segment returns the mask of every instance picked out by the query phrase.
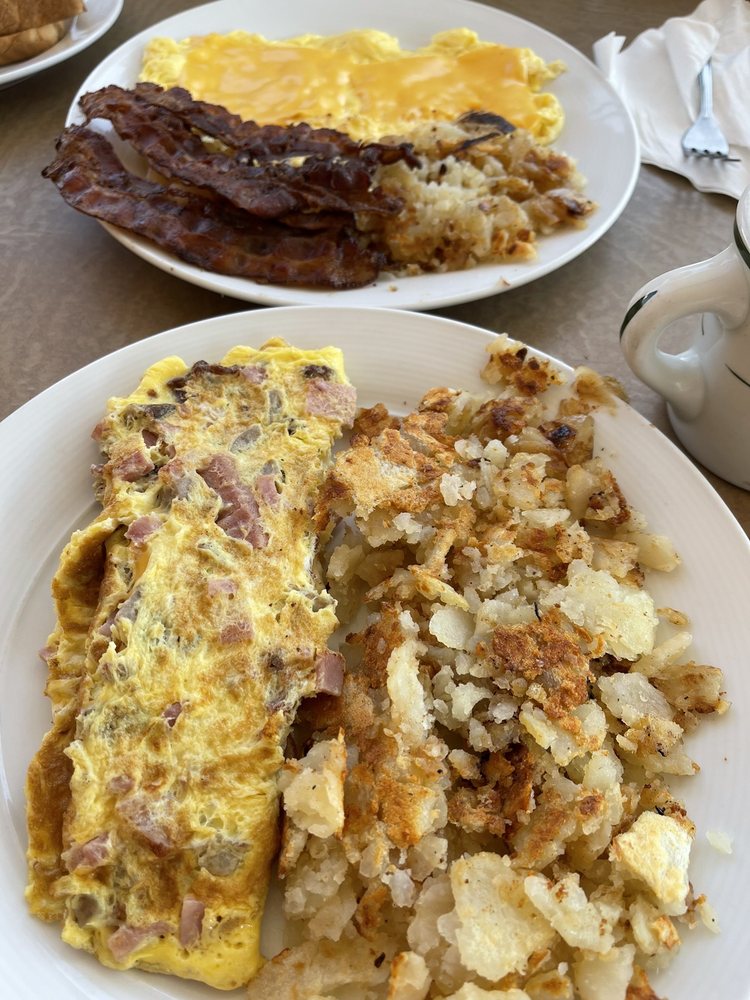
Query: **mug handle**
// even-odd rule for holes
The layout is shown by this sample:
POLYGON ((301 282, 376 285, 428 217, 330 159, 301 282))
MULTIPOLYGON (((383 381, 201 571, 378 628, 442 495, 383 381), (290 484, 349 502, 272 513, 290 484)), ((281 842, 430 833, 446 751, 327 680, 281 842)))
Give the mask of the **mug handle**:
POLYGON ((631 300, 620 330, 621 346, 628 364, 637 376, 666 400, 678 417, 684 420, 694 419, 702 410, 706 389, 705 380, 697 352, 693 347, 677 355, 665 353, 658 346, 664 329, 679 318, 709 312, 716 314, 727 328, 741 324, 747 315, 749 290, 744 274, 744 268, 734 248, 730 246, 712 258, 667 272, 644 285, 631 300))

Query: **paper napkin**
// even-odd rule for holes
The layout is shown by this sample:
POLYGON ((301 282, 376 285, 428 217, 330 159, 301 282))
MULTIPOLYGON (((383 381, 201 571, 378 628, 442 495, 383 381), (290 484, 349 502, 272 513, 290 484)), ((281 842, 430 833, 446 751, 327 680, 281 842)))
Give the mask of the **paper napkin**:
POLYGON ((691 15, 668 19, 661 28, 646 30, 623 49, 625 38, 612 32, 595 43, 593 49, 596 63, 621 96, 634 118, 640 139, 642 161, 686 176, 698 190, 722 193, 737 198, 750 183, 750 2, 746 0, 704 0, 691 15), (741 158, 739 163, 683 156, 681 138, 696 116, 699 108, 698 74, 710 57, 713 71, 713 111, 730 145, 730 156, 741 158))

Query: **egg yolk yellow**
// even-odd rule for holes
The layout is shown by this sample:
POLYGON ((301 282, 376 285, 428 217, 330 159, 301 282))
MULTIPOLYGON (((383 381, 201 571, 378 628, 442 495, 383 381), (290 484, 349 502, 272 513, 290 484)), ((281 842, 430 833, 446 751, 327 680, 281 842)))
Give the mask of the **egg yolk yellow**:
POLYGON ((526 128, 538 141, 551 142, 561 131, 564 113, 556 97, 540 88, 564 69, 560 62, 548 64, 530 50, 481 41, 469 29, 456 29, 435 35, 427 46, 413 51, 403 50, 395 37, 367 28, 333 36, 305 35, 279 42, 242 31, 181 39, 153 38, 145 51, 141 80, 188 89, 194 98, 222 105, 246 120, 285 125, 304 121, 315 127, 337 127, 362 140, 404 134, 416 125, 434 120, 452 120, 469 111, 483 110, 499 114, 518 127, 526 128))

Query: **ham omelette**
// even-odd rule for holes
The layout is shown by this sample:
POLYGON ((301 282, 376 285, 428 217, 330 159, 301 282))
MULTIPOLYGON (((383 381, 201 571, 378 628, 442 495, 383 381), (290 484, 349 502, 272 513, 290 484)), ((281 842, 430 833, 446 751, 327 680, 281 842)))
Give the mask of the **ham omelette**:
POLYGON ((354 417, 355 397, 337 349, 301 351, 275 339, 259 350, 237 346, 218 365, 169 357, 150 368, 130 397, 111 399, 95 434, 106 460, 93 471, 102 512, 68 542, 52 585, 58 621, 44 651, 54 721, 29 769, 27 785, 29 844, 28 904, 35 916, 60 921, 65 942, 91 952, 106 966, 169 973, 229 990, 247 982, 260 968, 259 933, 270 870, 278 839, 277 777, 287 734, 300 699, 318 692, 340 693, 343 660, 326 645, 337 623, 334 603, 318 578, 312 510, 335 440, 354 417))

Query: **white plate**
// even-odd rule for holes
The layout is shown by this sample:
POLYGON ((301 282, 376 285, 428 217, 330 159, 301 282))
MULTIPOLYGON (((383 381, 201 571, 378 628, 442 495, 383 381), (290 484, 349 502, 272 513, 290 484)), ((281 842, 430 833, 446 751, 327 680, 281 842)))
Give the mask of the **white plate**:
POLYGON ((566 125, 555 145, 575 158, 588 183, 587 192, 600 206, 584 230, 573 229, 540 239, 537 260, 525 263, 488 265, 461 272, 393 279, 385 277, 362 289, 332 292, 285 288, 211 273, 184 262, 143 239, 111 226, 106 227, 115 238, 143 259, 186 281, 239 299, 268 304, 360 305, 418 309, 430 309, 485 297, 528 283, 569 262, 597 241, 617 219, 630 198, 639 170, 638 142, 632 121, 623 103, 596 67, 577 50, 545 30, 500 10, 462 0, 304 0, 270 3, 265 0, 222 0, 174 16, 135 36, 104 60, 85 81, 71 107, 67 123, 81 119, 76 107, 79 95, 109 84, 132 86, 138 78, 144 46, 154 36, 180 37, 243 28, 277 39, 305 32, 329 34, 355 28, 378 28, 396 35, 405 48, 426 44, 436 31, 458 27, 473 28, 483 39, 531 48, 547 61, 562 59, 569 69, 550 85, 566 110, 566 125))
MULTIPOLYGON (((381 400, 396 412, 412 406, 428 387, 445 384, 480 389, 478 374, 491 333, 436 317, 389 310, 296 308, 233 314, 172 330, 131 345, 97 361, 42 393, 0 424, 3 479, 0 488, 0 723, 0 914, 0 977, 5 995, 18 1000, 101 998, 205 998, 218 995, 202 985, 138 972, 117 973, 101 968, 92 957, 62 945, 57 928, 29 917, 23 901, 25 832, 23 783, 26 768, 49 723, 49 706, 42 693, 45 672, 36 655, 54 621, 48 589, 61 549, 74 527, 84 525, 94 512, 88 468, 99 456, 88 434, 101 415, 107 396, 128 394, 149 364, 175 352, 187 361, 219 359, 234 344, 259 345, 270 336, 281 336, 305 349, 334 343, 344 349, 347 370, 365 406, 381 400)), ((657 992, 676 998, 709 997, 736 1000, 750 996, 750 974, 745 957, 746 928, 750 925, 750 855, 746 830, 750 821, 750 800, 741 790, 750 747, 750 675, 746 668, 750 634, 746 602, 750 565, 750 543, 706 480, 665 437, 631 409, 621 404, 614 415, 597 416, 597 448, 614 468, 629 500, 646 514, 653 529, 671 535, 685 562, 675 573, 651 582, 657 602, 684 610, 692 618, 697 660, 723 666, 733 707, 722 720, 708 721, 689 742, 689 750, 704 768, 700 776, 675 784, 698 827, 692 877, 697 890, 707 892, 724 929, 718 938, 701 929, 689 935, 671 970, 657 981, 657 992), (735 855, 726 858, 707 846, 706 830, 720 829, 735 837, 735 855)))
POLYGON ((122 10, 123 0, 87 0, 85 12, 72 19, 71 28, 67 35, 51 48, 30 59, 0 68, 0 89, 39 72, 69 58, 90 45, 105 33, 114 23, 122 10))

